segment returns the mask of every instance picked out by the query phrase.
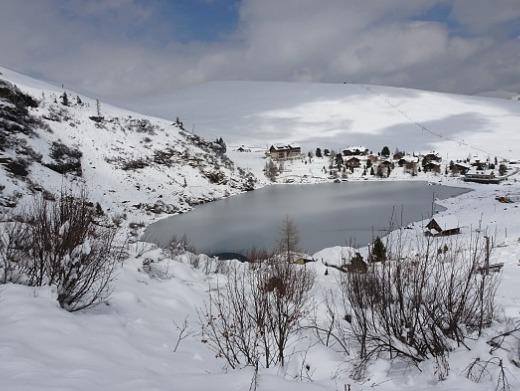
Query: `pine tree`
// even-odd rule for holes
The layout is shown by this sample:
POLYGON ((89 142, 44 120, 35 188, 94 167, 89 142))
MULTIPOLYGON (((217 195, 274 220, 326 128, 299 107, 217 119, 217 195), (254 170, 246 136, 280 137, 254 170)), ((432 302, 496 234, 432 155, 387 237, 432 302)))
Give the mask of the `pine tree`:
POLYGON ((343 158, 341 154, 339 152, 337 155, 336 153, 335 162, 338 169, 341 169, 341 167, 343 163, 343 158))
POLYGON ((384 146, 381 151, 381 155, 386 157, 390 156, 390 150, 388 146, 384 146))
POLYGON ((370 255, 370 261, 373 262, 383 262, 387 260, 386 248, 381 239, 378 235, 372 245, 372 247, 370 255))
POLYGON ((316 157, 321 158, 322 156, 322 152, 320 148, 318 148, 320 147, 316 148, 315 155, 316 157))

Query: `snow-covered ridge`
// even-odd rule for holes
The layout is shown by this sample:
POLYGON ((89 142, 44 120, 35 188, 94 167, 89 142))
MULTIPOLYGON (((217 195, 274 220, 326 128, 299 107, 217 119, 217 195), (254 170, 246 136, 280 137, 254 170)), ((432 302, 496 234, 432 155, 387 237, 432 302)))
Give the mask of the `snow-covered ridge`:
POLYGON ((296 143, 302 145, 304 150, 313 150, 317 147, 336 149, 355 144, 361 144, 373 150, 380 150, 383 145, 408 151, 425 152, 433 150, 438 151, 444 159, 466 158, 469 154, 494 155, 510 159, 519 157, 513 146, 520 145, 520 135, 517 131, 517 125, 520 121, 520 102, 483 97, 458 95, 410 89, 356 84, 334 84, 230 81, 206 83, 170 94, 138 102, 134 105, 156 115, 180 115, 190 129, 195 128, 197 132, 209 138, 224 137, 228 143, 266 146, 277 143, 296 143))
POLYGON ((48 195, 71 183, 85 184, 89 192, 89 197, 110 212, 130 215, 135 222, 166 213, 176 213, 188 210, 194 205, 255 188, 256 179, 235 165, 225 154, 225 145, 205 140, 185 130, 182 122, 166 120, 142 115, 101 103, 94 100, 69 90, 50 85, 0 67, 0 205, 12 207, 22 204, 25 196, 43 192, 48 195))

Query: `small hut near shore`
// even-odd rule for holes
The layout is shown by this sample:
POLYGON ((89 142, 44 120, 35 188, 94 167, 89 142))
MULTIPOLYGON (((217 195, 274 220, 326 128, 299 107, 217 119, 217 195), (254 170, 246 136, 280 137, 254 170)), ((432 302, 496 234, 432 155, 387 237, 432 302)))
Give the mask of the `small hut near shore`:
POLYGON ((461 228, 458 220, 456 216, 434 216, 429 222, 426 226, 425 235, 430 236, 448 236, 453 235, 460 234, 461 228))

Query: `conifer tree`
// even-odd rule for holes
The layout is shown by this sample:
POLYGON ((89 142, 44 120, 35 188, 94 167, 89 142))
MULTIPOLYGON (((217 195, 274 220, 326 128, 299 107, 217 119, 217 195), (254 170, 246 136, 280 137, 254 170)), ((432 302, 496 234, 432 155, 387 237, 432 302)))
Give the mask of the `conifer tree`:
POLYGON ((370 254, 370 258, 371 262, 383 262, 387 260, 386 248, 381 239, 378 235, 372 245, 371 253, 370 254))

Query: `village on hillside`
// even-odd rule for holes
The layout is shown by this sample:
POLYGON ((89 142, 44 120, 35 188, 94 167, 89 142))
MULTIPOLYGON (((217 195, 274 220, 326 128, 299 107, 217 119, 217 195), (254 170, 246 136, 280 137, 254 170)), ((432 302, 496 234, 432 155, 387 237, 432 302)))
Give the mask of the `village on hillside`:
POLYGON ((301 146, 294 144, 272 144, 267 150, 253 147, 240 146, 234 149, 240 161, 240 155, 257 154, 259 158, 265 159, 262 171, 271 182, 284 183, 304 183, 316 181, 324 181, 367 180, 374 178, 410 179, 411 177, 438 176, 457 178, 466 182, 489 183, 498 184, 519 171, 520 167, 515 160, 502 159, 496 156, 489 156, 484 159, 477 155, 469 155, 464 159, 444 160, 440 154, 434 151, 426 153, 408 153, 397 148, 392 153, 388 146, 384 146, 380 151, 376 152, 364 146, 349 146, 338 151, 320 147, 304 152, 301 146))

